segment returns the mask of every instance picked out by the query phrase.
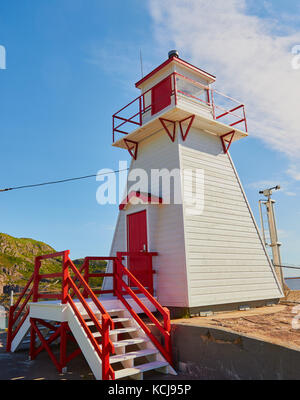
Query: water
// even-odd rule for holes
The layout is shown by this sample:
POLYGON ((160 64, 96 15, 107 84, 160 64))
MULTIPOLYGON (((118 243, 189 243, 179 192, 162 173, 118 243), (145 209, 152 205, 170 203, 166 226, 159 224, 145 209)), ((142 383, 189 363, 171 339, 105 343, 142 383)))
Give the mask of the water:
POLYGON ((300 290, 300 278, 292 278, 294 279, 285 278, 285 282, 289 288, 289 289, 294 290, 300 290))

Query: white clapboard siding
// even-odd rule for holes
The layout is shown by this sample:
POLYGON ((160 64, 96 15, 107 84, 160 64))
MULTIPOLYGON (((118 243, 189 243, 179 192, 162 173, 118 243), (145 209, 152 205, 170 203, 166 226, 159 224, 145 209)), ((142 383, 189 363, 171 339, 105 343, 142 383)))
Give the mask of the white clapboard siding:
MULTIPOLYGON (((124 210, 120 211, 112 246, 110 254, 114 256, 117 251, 127 251, 126 236, 126 215, 146 209, 147 214, 148 232, 148 249, 159 253, 159 257, 153 257, 153 266, 156 272, 154 276, 155 286, 155 293, 160 304, 178 307, 186 307, 188 303, 188 291, 184 244, 183 213, 181 205, 155 205, 129 204, 124 210)), ((133 161, 128 176, 128 192, 131 191, 132 185, 130 172, 134 169, 143 169, 148 175, 149 179, 142 191, 148 192, 158 196, 162 196, 161 190, 151 187, 151 170, 156 169, 161 170, 165 168, 170 171, 179 168, 179 151, 178 144, 172 142, 162 128, 159 132, 139 143, 137 160, 133 161)), ((173 186, 171 186, 171 200, 173 197, 173 186)), ((109 286, 105 281, 105 289, 109 286)), ((179 190, 180 188, 180 178, 179 181, 179 190)))
POLYGON ((252 214, 233 165, 228 154, 224 154, 220 139, 216 136, 192 128, 186 140, 179 146, 180 164, 183 169, 199 169, 204 171, 204 183, 201 188, 204 192, 195 193, 195 185, 191 177, 183 177, 190 185, 184 195, 184 200, 188 201, 192 198, 199 200, 204 197, 204 208, 201 215, 189 215, 184 212, 184 223, 190 307, 239 302, 273 298, 277 298, 282 296, 273 268, 267 255, 252 214))
MULTIPOLYGON (((112 243, 110 252, 110 256, 116 256, 117 251, 126 251, 127 249, 126 242, 125 217, 124 213, 119 213, 112 243)), ((112 278, 104 278, 102 286, 102 290, 112 290, 113 288, 113 282, 112 278)), ((106 270, 107 273, 112 273, 113 271, 113 266, 112 262, 108 262, 106 270)))
MULTIPOLYGON (((178 307, 194 307, 262 300, 283 297, 276 276, 261 239, 255 222, 230 157, 223 152, 220 137, 192 128, 189 133, 185 142, 181 140, 178 129, 174 144, 163 129, 139 143, 137 160, 132 161, 128 179, 128 192, 138 189, 165 198, 165 194, 160 187, 151 186, 151 170, 199 169, 204 171, 204 182, 196 189, 194 178, 182 172, 182 182, 178 180, 179 192, 184 189, 184 204, 167 204, 157 205, 129 204, 124 210, 120 211, 111 250, 111 256, 118 251, 127 251, 126 218, 129 213, 146 210, 148 227, 148 247, 150 251, 157 251, 160 256, 153 258, 155 291, 158 300, 163 306, 178 307), (200 215, 188 215, 185 211, 191 200, 204 201, 204 209, 200 215), (131 186, 140 178, 130 172, 134 169, 141 169, 146 172, 148 179, 144 181, 144 188, 131 186)), ((105 289, 111 288, 111 283, 105 280, 105 289)), ((173 199, 173 185, 171 185, 171 199, 173 199)))

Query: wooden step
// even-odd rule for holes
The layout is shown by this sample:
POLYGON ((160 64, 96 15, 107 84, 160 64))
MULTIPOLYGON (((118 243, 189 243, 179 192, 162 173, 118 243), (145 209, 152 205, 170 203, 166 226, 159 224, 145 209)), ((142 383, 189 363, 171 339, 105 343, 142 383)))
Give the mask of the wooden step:
MULTIPOLYGON (((121 312, 123 312, 126 310, 124 309, 108 309, 110 310, 106 310, 108 314, 113 314, 121 312)), ((81 314, 83 318, 87 319, 91 319, 90 318, 87 312, 85 311, 84 310, 81 314)), ((93 315, 97 316, 102 315, 100 311, 98 312, 99 311, 93 313, 95 314, 93 315)), ((111 317, 113 317, 112 315, 111 317)))
POLYGON ((126 322, 131 320, 131 318, 112 318, 112 321, 115 323, 122 322, 126 322))
POLYGON ((134 359, 140 357, 144 357, 156 354, 158 354, 158 350, 154 349, 147 349, 143 350, 133 351, 128 353, 110 356, 110 364, 111 364, 124 361, 131 359, 134 359))
POLYGON ((115 379, 119 379, 139 374, 148 371, 157 369, 168 366, 168 362, 164 361, 153 361, 155 362, 151 362, 130 368, 120 369, 122 370, 116 371, 115 372, 115 379))
POLYGON ((106 310, 108 314, 114 313, 126 311, 124 310, 126 309, 122 308, 120 309, 112 309, 106 310))
MULTIPOLYGON (((141 328, 133 327, 128 327, 126 328, 122 328, 111 330, 109 332, 110 335, 120 334, 125 333, 134 332, 140 329, 141 328)), ((102 336, 100 332, 96 332, 92 334, 95 338, 100 337, 102 336)))
MULTIPOLYGON (((116 341, 118 342, 113 342, 114 347, 117 348, 133 345, 135 345, 149 342, 149 339, 146 337, 142 338, 133 338, 122 340, 116 341)), ((102 348, 102 346, 100 343, 100 348, 102 348)))
MULTIPOLYGON (((114 318, 112 319, 114 323, 123 322, 131 321, 130 320, 130 318, 114 318)), ((90 326, 94 325, 94 322, 93 321, 90 321, 86 322, 87 327, 88 326, 90 326)), ((101 323, 101 320, 98 321, 101 323)))

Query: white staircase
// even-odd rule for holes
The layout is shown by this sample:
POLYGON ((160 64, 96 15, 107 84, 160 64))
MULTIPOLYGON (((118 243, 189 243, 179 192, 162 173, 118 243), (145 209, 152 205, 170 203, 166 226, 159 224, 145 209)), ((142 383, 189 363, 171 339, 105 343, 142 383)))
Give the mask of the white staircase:
MULTIPOLYGON (((170 339, 171 327, 169 310, 161 306, 157 301, 143 286, 120 261, 125 253, 118 253, 117 257, 111 258, 115 262, 116 270, 113 275, 114 291, 108 296, 97 297, 81 273, 69 258, 69 251, 37 257, 35 265, 35 272, 29 280, 15 305, 11 307, 7 340, 7 351, 16 351, 21 345, 30 346, 29 356, 33 361, 41 350, 46 350, 59 372, 64 371, 68 362, 81 353, 77 349, 67 357, 67 344, 69 330, 70 330, 96 379, 143 379, 145 373, 149 371, 158 371, 162 373, 177 375, 171 364, 171 346, 170 339), (39 282, 36 278, 50 275, 37 275, 43 259, 58 257, 63 256, 63 264, 66 275, 62 287, 69 289, 61 294, 43 295, 35 292, 39 282), (163 336, 160 341, 138 314, 145 313, 155 328, 163 336), (50 345, 61 342, 59 359, 53 354, 50 345), (137 287, 139 294, 135 294, 126 282, 129 278, 137 287), (162 323, 155 317, 154 312, 161 313, 162 323), (38 301, 39 297, 51 299, 47 301, 38 301), (31 327, 34 334, 30 340, 31 327), (37 350, 36 344, 42 344, 37 350), (72 272, 76 278, 71 277, 72 272), (127 280, 122 279, 127 275, 127 280)), ((89 257, 84 260, 83 266, 89 266, 89 257)), ((154 253, 143 253, 143 256, 152 257, 154 253)), ((96 257, 95 259, 108 259, 105 257, 96 257)), ((88 276, 98 275, 94 273, 88 276)))
MULTIPOLYGON (((148 337, 125 308, 119 308, 117 309, 107 309, 107 312, 111 317, 115 325, 115 329, 109 331, 110 338, 114 346, 116 354, 110 355, 110 363, 115 373, 115 379, 133 379, 142 380, 145 372, 154 370, 163 373, 176 375, 175 371, 167 361, 162 356, 158 350, 152 343, 148 337)), ((79 321, 70 306, 68 320, 69 326, 83 353, 96 379, 102 379, 102 363, 100 358, 97 354, 79 321)), ((101 334, 95 329, 94 322, 90 320, 88 314, 82 314, 93 335, 97 340, 101 341, 101 334)), ((101 325, 101 315, 98 313, 99 321, 101 325)))

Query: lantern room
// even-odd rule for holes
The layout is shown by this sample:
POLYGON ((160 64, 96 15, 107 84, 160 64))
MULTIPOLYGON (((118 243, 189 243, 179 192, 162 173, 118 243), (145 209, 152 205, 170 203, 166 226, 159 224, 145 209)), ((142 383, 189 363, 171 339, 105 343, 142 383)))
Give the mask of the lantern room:
POLYGON ((172 49, 169 53, 169 58, 135 84, 136 88, 140 90, 140 95, 113 115, 113 146, 127 149, 133 157, 137 157, 138 143, 154 133, 163 126, 171 141, 175 140, 176 123, 178 123, 183 141, 184 141, 192 125, 220 137, 226 153, 232 142, 247 136, 247 124, 244 104, 214 89, 212 85, 216 79, 213 75, 181 59, 176 51, 172 49))

